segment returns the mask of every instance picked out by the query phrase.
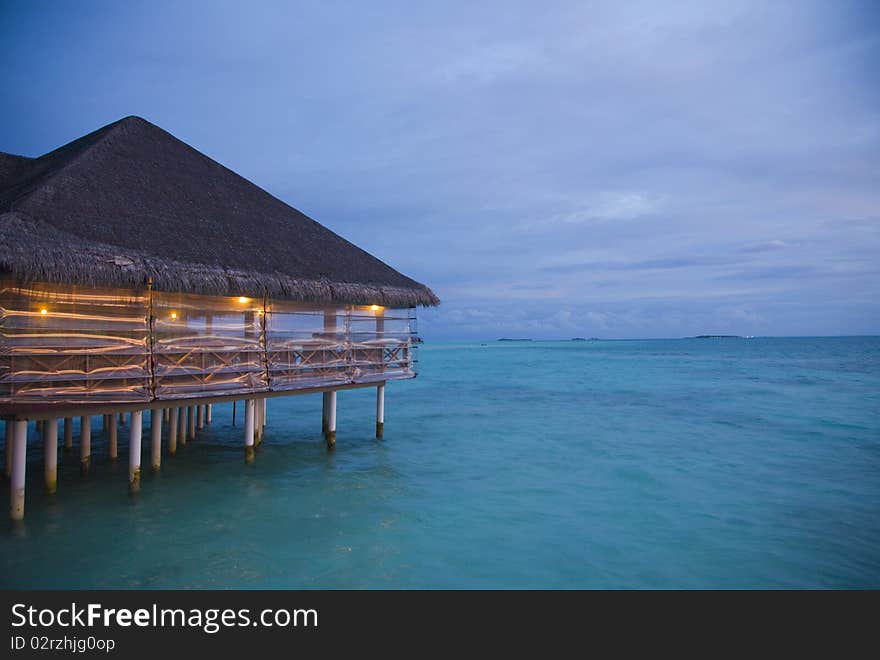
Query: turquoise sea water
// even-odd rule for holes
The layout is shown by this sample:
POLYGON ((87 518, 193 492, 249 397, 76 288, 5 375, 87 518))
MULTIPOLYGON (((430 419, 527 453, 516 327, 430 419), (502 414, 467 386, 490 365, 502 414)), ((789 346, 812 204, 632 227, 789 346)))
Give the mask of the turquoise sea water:
MULTIPOLYGON (((113 467, 106 459, 103 436, 93 436, 93 474, 81 480, 76 456, 64 455, 57 497, 43 496, 40 450, 31 434, 26 521, 20 528, 3 520, 0 535, 2 587, 482 588, 487 587, 880 587, 880 338, 755 339, 427 344, 419 350, 421 375, 414 381, 392 383, 387 387, 385 440, 374 440, 374 389, 339 393, 338 449, 328 454, 320 435, 320 395, 271 400, 265 440, 252 467, 243 463, 241 420, 232 428, 230 405, 216 406, 214 423, 172 458, 166 457, 160 476, 145 472, 141 494, 128 497, 126 460, 113 467)), ((2 511, 8 508, 8 486, 3 486, 2 511)), ((144 463, 149 464, 148 435, 145 431, 144 463)))

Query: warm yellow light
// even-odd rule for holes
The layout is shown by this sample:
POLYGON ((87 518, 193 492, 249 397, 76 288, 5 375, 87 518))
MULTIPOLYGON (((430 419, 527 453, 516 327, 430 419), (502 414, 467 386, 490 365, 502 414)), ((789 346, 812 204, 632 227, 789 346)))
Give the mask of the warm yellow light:
POLYGON ((170 317, 172 320, 176 320, 177 318, 177 313, 175 312, 171 312, 170 317))
POLYGON ((238 302, 243 304, 249 302, 250 299, 244 296, 240 296, 238 299, 238 302))
POLYGON ((47 315, 48 311, 46 308, 42 308, 40 311, 40 314, 43 315, 47 315))
POLYGON ((375 312, 375 311, 379 311, 381 308, 380 306, 373 304, 375 305, 371 305, 370 309, 375 312))

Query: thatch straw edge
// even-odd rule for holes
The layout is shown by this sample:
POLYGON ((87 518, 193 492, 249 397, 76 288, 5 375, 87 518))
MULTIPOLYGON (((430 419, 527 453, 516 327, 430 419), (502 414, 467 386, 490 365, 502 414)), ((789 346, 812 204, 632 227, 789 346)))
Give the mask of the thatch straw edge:
POLYGON ((81 239, 14 211, 0 214, 0 271, 10 272, 16 279, 27 283, 40 282, 98 287, 141 288, 151 279, 155 290, 210 295, 243 295, 308 302, 364 305, 375 304, 390 307, 436 306, 441 302, 428 287, 406 288, 351 282, 339 282, 296 279, 281 273, 266 273, 228 269, 218 265, 179 262, 138 251, 81 239))

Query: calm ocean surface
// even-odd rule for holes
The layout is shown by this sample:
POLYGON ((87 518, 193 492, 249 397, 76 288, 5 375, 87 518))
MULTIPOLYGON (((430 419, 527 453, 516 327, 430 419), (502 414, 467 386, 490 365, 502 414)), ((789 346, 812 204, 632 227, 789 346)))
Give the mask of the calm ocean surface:
POLYGON ((89 479, 79 478, 77 456, 64 455, 55 499, 42 494, 41 453, 31 430, 26 521, 20 529, 7 522, 8 485, 3 485, 0 548, 3 587, 71 588, 186 587, 302 588, 543 587, 880 587, 880 338, 756 339, 426 344, 419 351, 420 377, 387 386, 385 440, 374 440, 374 389, 339 393, 338 450, 328 454, 320 434, 320 395, 271 400, 265 439, 253 467, 243 464, 241 416, 232 428, 230 405, 215 406, 214 424, 163 464, 161 476, 149 474, 149 433, 145 430, 143 491, 133 499, 127 495, 126 443, 121 441, 119 466, 108 463, 103 435, 93 435, 93 469, 89 479))

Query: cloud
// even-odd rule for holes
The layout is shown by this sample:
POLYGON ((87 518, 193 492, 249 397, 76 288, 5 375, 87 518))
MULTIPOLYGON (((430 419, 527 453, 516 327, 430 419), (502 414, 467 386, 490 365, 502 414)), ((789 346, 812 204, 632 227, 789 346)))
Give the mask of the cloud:
POLYGON ((880 47, 877 13, 859 2, 579 2, 562 0, 547 7, 517 0, 480 3, 361 4, 341 11, 331 3, 198 4, 162 2, 158 10, 120 2, 84 7, 67 2, 49 9, 21 3, 3 14, 8 34, 0 76, 8 92, 0 109, 0 150, 37 155, 122 116, 136 112, 147 117, 438 293, 445 305, 422 313, 427 337, 488 337, 519 332, 545 336, 677 336, 691 334, 803 334, 880 332, 880 86, 875 84, 880 47))
POLYGON ((795 244, 777 239, 765 241, 745 246, 739 249, 741 252, 754 253, 773 251, 785 249, 793 246, 795 244))

